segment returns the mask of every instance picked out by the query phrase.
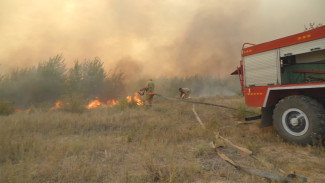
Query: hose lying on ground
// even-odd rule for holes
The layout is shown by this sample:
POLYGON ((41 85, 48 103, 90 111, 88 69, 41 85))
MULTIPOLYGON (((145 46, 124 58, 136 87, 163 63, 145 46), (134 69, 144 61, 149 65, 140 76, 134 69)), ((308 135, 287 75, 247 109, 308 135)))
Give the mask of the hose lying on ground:
MULTIPOLYGON (((218 104, 214 104, 210 103, 202 102, 190 100, 179 99, 167 97, 159 94, 154 94, 157 96, 165 99, 174 101, 190 103, 197 104, 209 105, 218 107, 234 110, 238 111, 236 110, 238 109, 230 107, 218 104)), ((261 115, 257 115, 259 116, 247 117, 245 117, 245 121, 255 120, 256 119, 260 119, 261 117, 261 115)), ((256 114, 254 112, 248 111, 244 111, 252 114, 256 114)))
MULTIPOLYGON (((202 102, 190 100, 179 99, 167 97, 159 94, 155 94, 156 96, 167 99, 168 100, 183 102, 198 104, 209 105, 218 107, 234 110, 238 110, 235 108, 230 107, 217 104, 214 104, 202 102)), ((249 112, 248 110, 247 112, 249 112)))

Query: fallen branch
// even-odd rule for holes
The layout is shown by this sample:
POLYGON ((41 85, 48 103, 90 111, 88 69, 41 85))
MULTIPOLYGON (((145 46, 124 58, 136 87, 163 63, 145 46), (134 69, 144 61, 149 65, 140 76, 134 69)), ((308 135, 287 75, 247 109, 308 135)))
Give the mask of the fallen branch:
MULTIPOLYGON (((299 179, 303 181, 303 182, 307 182, 307 178, 304 176, 293 173, 294 174, 289 174, 285 177, 282 177, 265 171, 248 167, 242 166, 238 164, 232 160, 219 150, 213 142, 210 142, 210 146, 214 149, 220 158, 221 158, 236 168, 250 174, 260 176, 265 178, 274 180, 280 182, 291 182, 294 178, 299 179)), ((220 138, 232 146, 250 155, 252 155, 252 151, 251 151, 247 149, 236 145, 227 139, 222 137, 217 132, 216 139, 220 138)), ((195 104, 193 104, 193 109, 192 107, 193 112, 195 115, 197 120, 204 129, 206 129, 205 125, 203 123, 198 115, 195 110, 195 104)))
POLYGON ((307 178, 304 176, 293 173, 294 174, 289 174, 285 177, 282 177, 265 171, 248 167, 242 166, 232 160, 223 153, 220 151, 218 149, 214 143, 212 142, 210 142, 210 146, 215 150, 218 156, 236 168, 250 174, 260 176, 265 178, 274 180, 280 182, 290 182, 294 179, 296 178, 301 180, 305 182, 307 182, 307 178))
POLYGON ((247 155, 251 155, 253 154, 252 151, 249 150, 245 148, 238 146, 234 144, 230 141, 227 139, 219 135, 219 133, 217 133, 216 138, 216 139, 220 138, 221 139, 233 147, 243 152, 249 154, 247 155))
POLYGON ((224 160, 226 161, 235 167, 238 168, 239 166, 233 161, 220 151, 217 149, 216 145, 212 142, 210 142, 210 146, 214 149, 215 149, 215 150, 219 156, 220 157, 224 160))
POLYGON ((204 129, 206 129, 205 125, 203 123, 198 115, 195 110, 195 104, 193 104, 193 106, 192 110, 195 115, 197 120, 204 129))

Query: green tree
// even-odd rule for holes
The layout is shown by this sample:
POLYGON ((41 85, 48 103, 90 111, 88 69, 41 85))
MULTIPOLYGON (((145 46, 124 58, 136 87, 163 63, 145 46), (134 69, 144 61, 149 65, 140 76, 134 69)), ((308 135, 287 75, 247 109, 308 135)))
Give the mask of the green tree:
POLYGON ((39 63, 38 67, 37 68, 37 79, 35 83, 36 85, 35 92, 32 94, 35 96, 33 96, 36 102, 48 101, 52 102, 58 99, 64 93, 65 87, 64 83, 65 83, 66 78, 65 74, 66 70, 66 67, 62 55, 58 55, 54 57, 51 57, 48 61, 39 63))
POLYGON ((14 105, 21 107, 25 107, 29 106, 33 104, 48 103, 52 103, 62 95, 65 87, 64 83, 65 79, 65 73, 66 71, 64 61, 61 55, 58 55, 54 57, 50 57, 48 61, 44 61, 39 63, 37 67, 28 68, 26 69, 17 69, 12 72, 3 78, 0 83, 0 99, 6 99, 13 102, 14 105))
POLYGON ((106 74, 103 68, 103 62, 98 58, 93 59, 95 60, 91 60, 85 61, 82 65, 81 70, 82 74, 81 83, 82 87, 81 90, 85 97, 88 98, 93 98, 100 95, 104 85, 104 81, 106 77, 106 74))
POLYGON ((82 66, 79 62, 78 60, 76 61, 75 62, 73 68, 70 68, 67 75, 66 85, 67 93, 82 93, 82 78, 83 80, 82 66))

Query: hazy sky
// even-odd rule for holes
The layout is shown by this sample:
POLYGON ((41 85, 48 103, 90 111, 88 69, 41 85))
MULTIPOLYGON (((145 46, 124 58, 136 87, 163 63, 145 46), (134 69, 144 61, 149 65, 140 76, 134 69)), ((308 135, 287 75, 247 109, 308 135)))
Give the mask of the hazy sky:
POLYGON ((76 59, 81 61, 98 57, 103 61, 106 70, 118 68, 126 72, 131 76, 140 73, 144 76, 181 76, 197 74, 206 74, 222 77, 229 74, 238 65, 240 57, 240 49, 243 42, 260 43, 304 31, 304 26, 312 22, 325 24, 325 0, 168 0, 30 0, 26 1, 18 0, 0 0, 0 72, 6 72, 16 68, 29 67, 58 54, 62 54, 68 66, 71 66, 76 59))

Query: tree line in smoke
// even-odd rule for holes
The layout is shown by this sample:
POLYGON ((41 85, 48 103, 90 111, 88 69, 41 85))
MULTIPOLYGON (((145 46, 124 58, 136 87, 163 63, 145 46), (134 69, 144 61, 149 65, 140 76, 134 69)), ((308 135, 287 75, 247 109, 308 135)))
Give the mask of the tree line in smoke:
MULTIPOLYGON (((31 106, 51 106, 57 100, 64 100, 69 102, 81 100, 85 101, 97 98, 103 101, 119 98, 135 92, 145 84, 147 78, 133 78, 133 82, 125 83, 125 76, 123 72, 115 70, 105 71, 103 63, 98 57, 90 60, 79 61, 75 61, 71 68, 66 67, 64 58, 60 55, 57 55, 41 62, 37 66, 21 69, 17 69, 5 75, 0 75, 0 100, 4 100, 8 101, 17 107, 24 108, 28 108, 31 106)), ((186 77, 174 77, 170 78, 164 77, 153 78, 156 85, 156 92, 169 96, 176 96, 179 87, 186 87, 191 88, 193 96, 201 97, 202 96, 229 95, 236 95, 239 91, 239 85, 237 80, 233 78, 224 78, 222 79, 209 76, 204 76, 194 75, 186 77)))
POLYGON ((114 98, 123 86, 123 74, 115 72, 104 72, 103 63, 98 57, 91 60, 86 60, 82 62, 75 61, 73 68, 67 69, 63 57, 59 55, 52 57, 47 61, 42 61, 36 66, 29 68, 17 69, 6 75, 1 75, 0 86, 0 99, 4 99, 12 102, 15 106, 24 107, 28 107, 31 105, 37 106, 41 104, 52 104, 57 100, 63 98, 68 98, 74 95, 82 95, 82 99, 90 99, 96 97, 103 99, 114 98))

